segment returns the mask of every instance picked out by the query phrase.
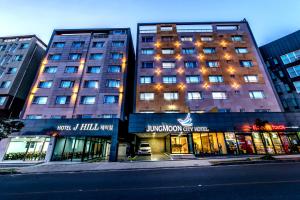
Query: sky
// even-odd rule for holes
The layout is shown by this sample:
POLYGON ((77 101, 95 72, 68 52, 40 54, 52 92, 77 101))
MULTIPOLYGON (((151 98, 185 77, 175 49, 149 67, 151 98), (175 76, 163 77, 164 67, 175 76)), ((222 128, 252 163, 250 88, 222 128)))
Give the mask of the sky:
POLYGON ((131 27, 134 40, 136 37, 136 24, 146 22, 191 22, 228 21, 239 21, 246 18, 250 24, 252 30, 259 46, 267 43, 300 29, 300 0, 104 0, 0 0, 0 36, 9 36, 16 35, 35 34, 39 37, 47 44, 54 29, 61 28, 100 28, 131 27))

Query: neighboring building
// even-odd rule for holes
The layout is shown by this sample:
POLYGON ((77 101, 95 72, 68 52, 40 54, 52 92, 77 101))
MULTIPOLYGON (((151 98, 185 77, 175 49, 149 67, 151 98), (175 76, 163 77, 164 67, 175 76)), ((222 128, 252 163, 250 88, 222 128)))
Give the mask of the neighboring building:
POLYGON ((277 112, 282 110, 273 91, 272 86, 265 70, 264 65, 249 26, 245 20, 240 22, 190 23, 144 23, 138 24, 137 44, 136 81, 136 98, 135 113, 193 112, 195 113, 210 112, 277 112))
POLYGON ((30 88, 38 71, 38 67, 43 58, 46 49, 46 45, 35 35, 24 35, 20 36, 0 37, 0 117, 5 118, 18 118, 21 111, 23 107, 30 90, 30 88))
POLYGON ((290 112, 299 112, 300 110, 300 52, 300 30, 293 33, 274 41, 260 47, 260 50, 272 79, 285 111, 290 112))
POLYGON ((300 148, 298 130, 299 132, 299 114, 281 113, 281 105, 277 95, 273 90, 272 83, 268 75, 247 21, 243 20, 238 22, 188 23, 138 23, 136 74, 136 92, 135 113, 131 114, 129 120, 129 132, 135 136, 135 153, 147 153, 147 148, 142 149, 141 144, 149 143, 153 154, 169 154, 174 157, 178 154, 213 155, 262 154, 268 153, 273 154, 298 153, 300 148), (263 125, 257 123, 264 120, 263 125))
POLYGON ((18 137, 12 138, 5 155, 4 159, 14 159, 14 154, 19 153, 23 159, 32 159, 32 153, 39 160, 59 160, 82 161, 94 159, 108 159, 114 162, 117 158, 119 149, 119 155, 126 153, 126 146, 118 144, 120 139, 127 132, 123 125, 128 115, 132 110, 133 95, 131 91, 133 87, 134 73, 134 53, 131 35, 129 28, 117 28, 113 29, 82 29, 54 30, 44 59, 40 67, 39 72, 26 103, 26 107, 23 114, 25 125, 18 137))

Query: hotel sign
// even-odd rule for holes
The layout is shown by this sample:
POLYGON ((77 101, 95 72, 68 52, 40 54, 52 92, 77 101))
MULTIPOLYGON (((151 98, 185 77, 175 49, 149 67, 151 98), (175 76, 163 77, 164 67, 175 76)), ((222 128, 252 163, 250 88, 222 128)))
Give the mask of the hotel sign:
POLYGON ((192 119, 190 115, 190 113, 188 113, 186 117, 183 119, 177 119, 177 123, 178 121, 179 125, 171 125, 167 124, 155 125, 147 125, 146 130, 146 132, 179 132, 177 133, 184 132, 207 132, 209 131, 208 127, 197 126, 193 126, 192 119))
POLYGON ((97 123, 78 123, 74 125, 65 124, 63 125, 57 125, 56 130, 59 131, 113 131, 113 125, 111 124, 105 124, 105 125, 97 123))

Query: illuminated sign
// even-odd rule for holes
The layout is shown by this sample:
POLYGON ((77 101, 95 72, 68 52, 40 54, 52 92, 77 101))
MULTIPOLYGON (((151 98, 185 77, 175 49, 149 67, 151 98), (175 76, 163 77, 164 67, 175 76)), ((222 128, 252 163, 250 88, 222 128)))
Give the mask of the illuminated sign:
POLYGON ((192 119, 190 115, 190 113, 188 113, 186 117, 183 119, 177 119, 177 123, 178 121, 179 125, 171 125, 167 124, 155 125, 147 125, 146 130, 146 132, 178 132, 176 133, 185 132, 207 132, 209 131, 208 127, 194 126, 193 127, 192 119))
POLYGON ((286 126, 284 125, 280 125, 268 124, 264 125, 266 126, 261 126, 253 125, 252 128, 253 131, 282 131, 286 130, 286 126))
POLYGON ((74 125, 57 125, 56 130, 59 131, 113 131, 113 125, 105 125, 97 123, 78 123, 74 125))

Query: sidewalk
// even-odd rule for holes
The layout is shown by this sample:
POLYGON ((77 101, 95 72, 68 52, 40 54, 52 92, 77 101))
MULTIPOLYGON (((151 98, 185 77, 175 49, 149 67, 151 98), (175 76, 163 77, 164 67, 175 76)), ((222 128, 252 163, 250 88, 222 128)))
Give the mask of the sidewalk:
MULTIPOLYGON (((101 171, 124 170, 142 170, 162 168, 174 168, 195 167, 199 167, 201 166, 206 167, 211 166, 216 164, 214 163, 226 163, 228 164, 237 162, 237 163, 241 164, 245 163, 246 164, 252 161, 258 160, 261 156, 255 155, 256 156, 224 157, 203 158, 188 160, 175 160, 153 161, 144 161, 122 162, 105 162, 107 161, 91 163, 73 162, 51 162, 33 165, 30 166, 14 167, 18 172, 26 174, 33 173, 46 173, 69 172, 96 171, 101 171)), ((275 157, 277 161, 300 161, 300 155, 280 155, 275 157)), ((0 162, 0 166, 5 163, 0 162)), ((263 163, 268 162, 267 160, 263 163)))

